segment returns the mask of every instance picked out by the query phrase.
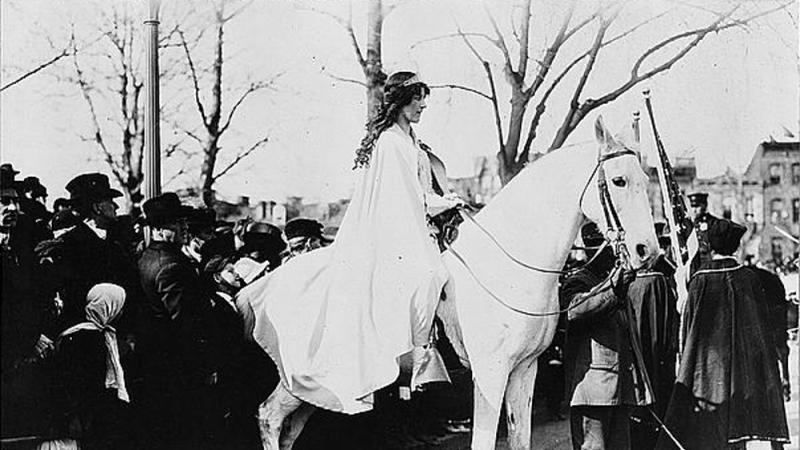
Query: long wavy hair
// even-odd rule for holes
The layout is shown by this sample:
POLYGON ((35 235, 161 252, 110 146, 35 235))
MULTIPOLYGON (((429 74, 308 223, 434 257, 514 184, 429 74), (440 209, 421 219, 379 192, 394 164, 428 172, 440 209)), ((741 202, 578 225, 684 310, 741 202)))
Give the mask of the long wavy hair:
POLYGON ((420 81, 413 81, 417 74, 411 72, 397 72, 389 76, 384 87, 384 98, 375 116, 367 122, 365 135, 356 151, 353 169, 368 167, 374 146, 381 134, 395 123, 402 108, 410 103, 415 97, 426 97, 430 92, 430 88, 424 83, 420 81))

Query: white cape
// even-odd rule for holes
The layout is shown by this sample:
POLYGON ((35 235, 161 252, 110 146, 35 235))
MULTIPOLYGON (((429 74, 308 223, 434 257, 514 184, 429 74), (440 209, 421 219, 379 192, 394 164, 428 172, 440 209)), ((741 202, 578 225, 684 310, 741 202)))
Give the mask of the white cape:
POLYGON ((418 176, 420 151, 414 140, 394 126, 382 134, 375 146, 369 168, 358 170, 358 182, 335 242, 329 247, 296 257, 240 292, 237 304, 251 306, 254 320, 253 337, 270 355, 277 364, 283 384, 296 396, 314 405, 335 411, 353 414, 371 409, 373 392, 395 381, 399 373, 397 358, 414 347, 426 344, 440 293, 448 277, 436 243, 429 235, 425 214, 425 191, 418 176))

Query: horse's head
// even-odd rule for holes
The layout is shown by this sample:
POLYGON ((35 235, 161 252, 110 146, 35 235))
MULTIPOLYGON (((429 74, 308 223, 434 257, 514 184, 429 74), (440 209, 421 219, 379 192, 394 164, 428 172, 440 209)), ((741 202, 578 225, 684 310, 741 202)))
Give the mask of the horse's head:
POLYGON ((598 167, 585 192, 581 207, 583 214, 589 219, 595 222, 608 233, 616 228, 617 216, 624 231, 624 240, 630 256, 630 262, 634 268, 639 268, 658 252, 657 240, 647 194, 648 179, 641 167, 639 153, 627 147, 619 140, 614 138, 603 123, 602 117, 598 117, 595 123, 596 138, 599 145, 598 167), (611 201, 606 201, 605 211, 601 197, 603 178, 611 201))

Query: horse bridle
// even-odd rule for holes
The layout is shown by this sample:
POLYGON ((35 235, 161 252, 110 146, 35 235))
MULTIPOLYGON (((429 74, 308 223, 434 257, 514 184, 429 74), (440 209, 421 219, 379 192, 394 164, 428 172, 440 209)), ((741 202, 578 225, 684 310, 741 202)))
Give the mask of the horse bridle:
MULTIPOLYGON (((515 263, 527 269, 538 272, 559 275, 571 275, 595 261, 607 245, 613 242, 618 264, 628 264, 628 253, 624 241, 625 231, 610 194, 603 165, 607 161, 614 158, 629 155, 637 156, 633 150, 624 149, 600 155, 594 168, 583 188, 579 200, 579 209, 583 212, 583 200, 593 177, 597 175, 598 194, 608 230, 603 243, 592 257, 583 266, 566 271, 559 269, 545 269, 521 261, 505 249, 500 242, 471 215, 462 208, 460 212, 465 218, 469 220, 488 237, 503 254, 515 263)), ((597 293, 613 287, 611 281, 611 273, 600 283, 591 289, 582 300, 562 310, 542 313, 528 311, 512 306, 495 294, 484 284, 480 280, 464 259, 450 244, 446 242, 446 247, 453 255, 467 270, 480 287, 485 291, 496 301, 507 308, 522 315, 537 317, 560 315, 579 305, 597 293)))

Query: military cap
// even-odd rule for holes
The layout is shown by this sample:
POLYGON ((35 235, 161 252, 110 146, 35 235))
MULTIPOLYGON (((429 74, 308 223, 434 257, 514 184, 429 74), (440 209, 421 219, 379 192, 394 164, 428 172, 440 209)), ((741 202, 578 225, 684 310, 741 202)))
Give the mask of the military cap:
POLYGON ((708 194, 704 192, 694 192, 687 196, 690 202, 690 206, 695 207, 706 205, 708 204, 708 194))

